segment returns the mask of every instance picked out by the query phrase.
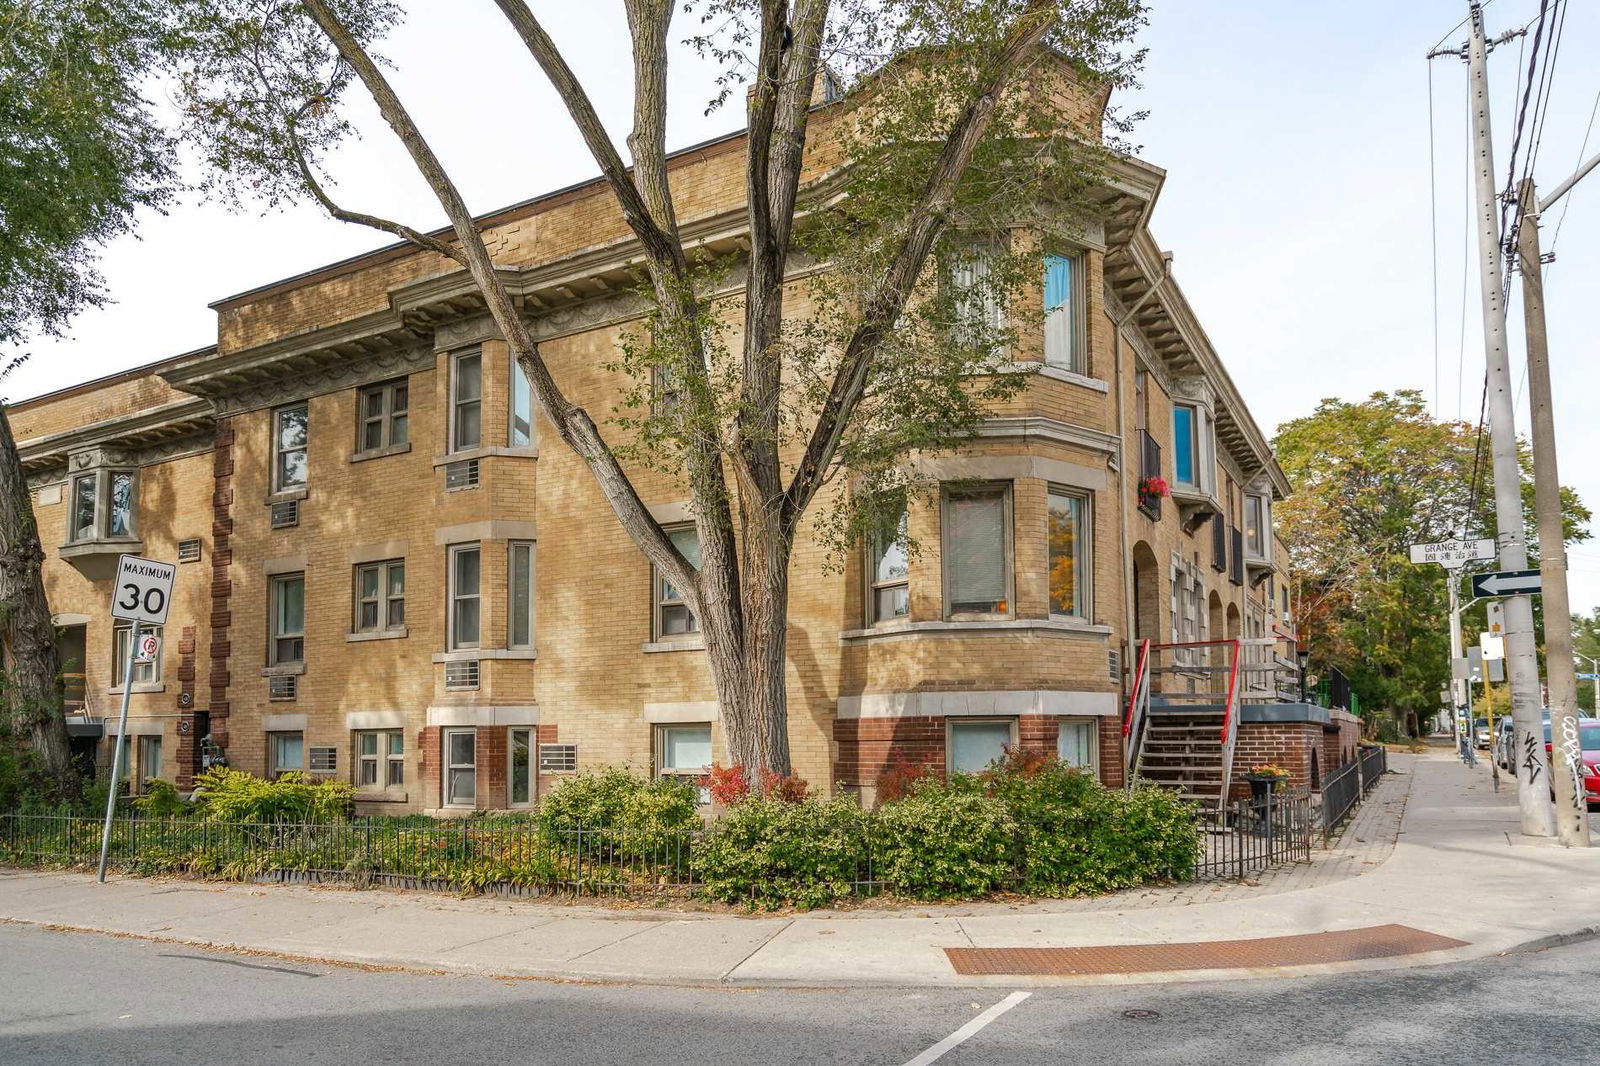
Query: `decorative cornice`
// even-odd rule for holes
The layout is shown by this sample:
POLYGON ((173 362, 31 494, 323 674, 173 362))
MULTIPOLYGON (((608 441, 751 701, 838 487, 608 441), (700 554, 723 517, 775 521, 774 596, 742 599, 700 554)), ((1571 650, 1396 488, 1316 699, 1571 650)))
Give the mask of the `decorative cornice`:
POLYGON ((1115 459, 1120 454, 1120 440, 1113 434, 1041 416, 1023 416, 1019 417, 1000 417, 987 419, 976 428, 975 437, 987 440, 1015 440, 1026 444, 1037 441, 1080 447, 1103 453, 1115 459))

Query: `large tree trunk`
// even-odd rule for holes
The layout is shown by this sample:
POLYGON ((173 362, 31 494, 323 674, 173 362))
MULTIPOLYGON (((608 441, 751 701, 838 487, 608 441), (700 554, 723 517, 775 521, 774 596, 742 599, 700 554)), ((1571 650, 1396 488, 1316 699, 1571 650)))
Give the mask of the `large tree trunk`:
POLYGON ((39 759, 49 787, 61 798, 76 796, 80 784, 72 761, 63 710, 59 659, 55 629, 43 586, 42 567, 44 556, 19 455, 4 408, 0 406, 0 635, 7 650, 10 679, 7 693, 12 726, 25 738, 39 759))

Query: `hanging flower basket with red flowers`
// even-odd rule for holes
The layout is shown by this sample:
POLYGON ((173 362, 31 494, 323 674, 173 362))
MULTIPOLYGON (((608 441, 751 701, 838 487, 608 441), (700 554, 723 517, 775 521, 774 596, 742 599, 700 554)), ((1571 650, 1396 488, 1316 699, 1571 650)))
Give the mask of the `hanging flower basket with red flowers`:
POLYGON ((1165 479, 1159 476, 1151 476, 1143 479, 1139 484, 1139 494, 1142 500, 1157 500, 1170 496, 1170 490, 1165 479))

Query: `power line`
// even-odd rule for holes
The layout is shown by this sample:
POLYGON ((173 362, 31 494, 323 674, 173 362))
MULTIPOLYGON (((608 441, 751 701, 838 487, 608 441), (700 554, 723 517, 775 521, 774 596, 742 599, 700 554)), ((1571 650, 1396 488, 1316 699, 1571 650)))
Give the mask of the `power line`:
MULTIPOLYGON (((1585 160, 1590 137, 1594 127, 1597 113, 1600 113, 1600 89, 1596 95, 1575 166, 1581 165, 1585 160)), ((1549 248, 1549 253, 1553 256, 1567 212, 1571 204, 1570 194, 1563 202, 1562 211, 1555 228, 1549 248)))

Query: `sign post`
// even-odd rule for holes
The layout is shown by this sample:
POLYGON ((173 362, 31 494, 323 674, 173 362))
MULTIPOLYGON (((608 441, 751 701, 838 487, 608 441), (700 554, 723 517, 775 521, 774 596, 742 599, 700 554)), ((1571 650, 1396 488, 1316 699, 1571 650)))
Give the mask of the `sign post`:
MULTIPOLYGON (((124 767, 124 754, 130 699, 133 688, 133 668, 145 640, 154 640, 153 634, 141 637, 142 625, 165 625, 177 568, 174 564, 158 562, 131 555, 121 555, 113 591, 111 611, 112 618, 132 621, 123 679, 123 695, 118 729, 113 746, 112 773, 108 793, 96 881, 104 883, 116 800, 124 767)), ((149 650, 152 657, 157 648, 149 650)))

